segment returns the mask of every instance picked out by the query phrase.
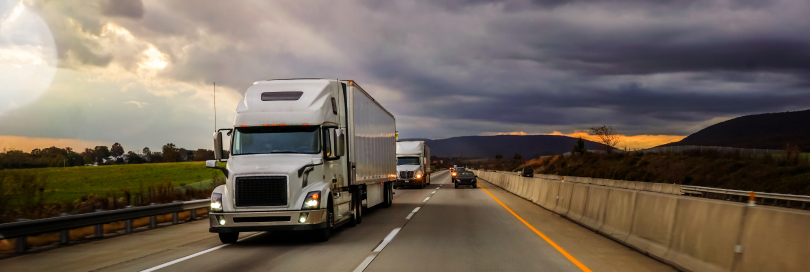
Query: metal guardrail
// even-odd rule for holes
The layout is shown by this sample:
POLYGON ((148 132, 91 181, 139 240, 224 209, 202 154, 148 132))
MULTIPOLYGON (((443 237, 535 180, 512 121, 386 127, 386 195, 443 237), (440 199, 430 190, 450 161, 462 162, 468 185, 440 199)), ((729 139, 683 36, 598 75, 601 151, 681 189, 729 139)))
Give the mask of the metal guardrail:
POLYGON ((28 221, 0 224, 0 239, 7 239, 16 238, 16 253, 22 253, 26 251, 26 237, 45 233, 60 232, 59 244, 65 244, 69 243, 69 230, 89 226, 95 226, 95 237, 103 237, 103 224, 121 221, 125 221, 125 233, 132 233, 132 220, 141 218, 150 217, 150 228, 155 228, 157 223, 155 216, 172 213, 172 224, 178 224, 178 213, 190 210, 192 221, 197 219, 196 210, 209 207, 210 203, 209 199, 182 202, 136 207, 74 215, 48 218, 28 221))
MULTIPOLYGON (((732 200, 740 202, 745 202, 750 196, 752 192, 755 194, 755 203, 762 204, 767 204, 777 206, 782 205, 787 208, 800 208, 791 206, 793 202, 801 203, 800 207, 803 210, 808 208, 810 201, 810 196, 759 192, 718 188, 686 185, 680 185, 680 195, 698 195, 703 197, 716 198, 720 198, 724 200, 732 200), (732 196, 737 196, 736 200, 732 199, 732 196)), ((517 175, 517 172, 491 171, 506 174, 517 175)))
POLYGON ((801 209, 805 209, 810 201, 810 196, 771 193, 747 191, 706 187, 697 186, 681 185, 681 194, 697 194, 701 195, 710 194, 718 194, 722 196, 738 196, 738 201, 742 201, 746 198, 749 197, 752 192, 755 194, 756 202, 764 205, 766 200, 772 200, 772 204, 778 204, 778 201, 783 200, 786 207, 790 207, 792 202, 801 202, 801 209))

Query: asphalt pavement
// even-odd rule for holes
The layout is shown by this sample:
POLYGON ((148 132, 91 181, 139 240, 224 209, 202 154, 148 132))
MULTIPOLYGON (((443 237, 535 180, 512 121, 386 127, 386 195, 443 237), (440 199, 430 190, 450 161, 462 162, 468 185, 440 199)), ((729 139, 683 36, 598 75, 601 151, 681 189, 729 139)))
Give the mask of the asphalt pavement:
POLYGON ((3 271, 390 271, 675 271, 673 268, 556 215, 532 203, 482 181, 479 189, 470 187, 455 189, 446 171, 431 177, 433 184, 423 189, 399 189, 395 191, 394 204, 391 208, 372 208, 365 211, 362 224, 355 227, 339 227, 328 242, 314 242, 304 233, 242 233, 238 244, 222 245, 215 234, 207 233, 208 221, 204 220, 142 232, 0 260, 3 271))

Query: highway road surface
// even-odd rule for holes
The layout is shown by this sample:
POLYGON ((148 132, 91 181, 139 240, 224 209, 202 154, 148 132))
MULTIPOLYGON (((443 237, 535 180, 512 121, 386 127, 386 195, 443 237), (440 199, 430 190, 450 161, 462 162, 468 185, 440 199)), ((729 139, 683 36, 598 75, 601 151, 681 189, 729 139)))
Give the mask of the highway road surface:
POLYGON ((593 232, 484 181, 480 181, 480 187, 455 189, 446 171, 432 176, 432 185, 424 189, 397 189, 392 208, 370 208, 364 215, 362 224, 352 228, 340 227, 328 242, 312 242, 304 235, 285 233, 241 233, 239 243, 223 246, 216 235, 208 232, 208 220, 203 220, 146 231, 0 260, 2 271, 676 271, 669 266, 593 232))

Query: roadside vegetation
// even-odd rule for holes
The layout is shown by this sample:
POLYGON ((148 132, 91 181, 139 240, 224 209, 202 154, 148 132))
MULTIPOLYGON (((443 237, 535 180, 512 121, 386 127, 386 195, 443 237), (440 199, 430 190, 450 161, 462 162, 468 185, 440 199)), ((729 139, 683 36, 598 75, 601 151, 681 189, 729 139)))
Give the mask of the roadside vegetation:
POLYGON ((789 147, 785 155, 774 156, 766 154, 755 156, 744 156, 737 153, 721 153, 714 151, 694 151, 679 153, 662 153, 616 152, 612 154, 598 153, 582 153, 568 157, 558 156, 527 161, 524 165, 534 168, 536 173, 611 179, 688 185, 789 194, 810 195, 810 155, 801 153, 795 148, 789 147))
POLYGON ((152 203, 169 203, 176 200, 202 199, 210 196, 211 187, 225 182, 221 171, 205 168, 204 162, 182 162, 180 163, 164 163, 92 166, 82 167, 58 167, 31 169, 10 169, 0 170, 0 222, 10 222, 21 218, 34 219, 57 216, 63 213, 73 214, 90 212, 100 209, 109 210, 132 206, 148 205, 152 203), (211 183, 198 183, 207 180, 211 183))

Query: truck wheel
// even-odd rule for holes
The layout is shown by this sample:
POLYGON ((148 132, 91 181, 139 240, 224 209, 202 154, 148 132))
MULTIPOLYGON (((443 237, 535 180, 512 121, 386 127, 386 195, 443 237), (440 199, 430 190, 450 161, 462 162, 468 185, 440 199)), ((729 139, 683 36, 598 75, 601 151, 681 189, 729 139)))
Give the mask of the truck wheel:
POLYGON ((330 195, 327 206, 327 224, 325 228, 316 231, 315 236, 316 241, 323 242, 328 241, 330 237, 331 233, 332 224, 334 219, 334 211, 332 199, 330 195))
POLYGON ((360 211, 357 199, 358 198, 356 193, 352 194, 352 199, 351 203, 352 207, 352 212, 353 210, 352 216, 348 224, 346 224, 350 227, 354 227, 358 224, 360 223, 359 217, 360 215, 360 211))
POLYGON ((238 239, 239 233, 240 232, 233 232, 229 233, 219 233, 219 237, 220 241, 224 244, 227 244, 236 243, 238 239))
POLYGON ((430 185, 431 183, 430 179, 430 175, 427 175, 426 177, 427 185, 430 185))
POLYGON ((392 206, 393 198, 393 192, 392 185, 389 181, 388 183, 384 183, 384 195, 383 208, 387 208, 391 206, 392 206))
POLYGON ((460 187, 459 186, 458 183, 455 183, 455 187, 456 189, 460 187))
POLYGON ((473 188, 477 188, 477 183, 474 183, 473 186, 473 188))
POLYGON ((330 224, 327 224, 327 227, 324 228, 316 231, 315 239, 320 242, 324 242, 328 241, 331 235, 331 228, 330 224))

